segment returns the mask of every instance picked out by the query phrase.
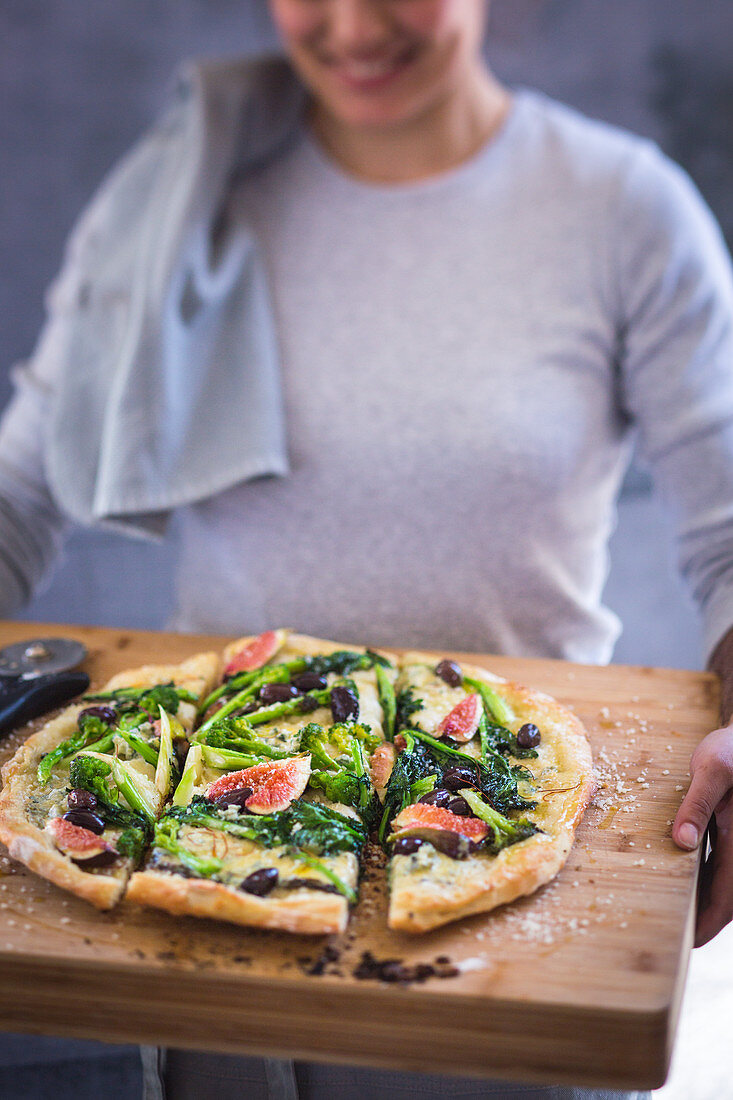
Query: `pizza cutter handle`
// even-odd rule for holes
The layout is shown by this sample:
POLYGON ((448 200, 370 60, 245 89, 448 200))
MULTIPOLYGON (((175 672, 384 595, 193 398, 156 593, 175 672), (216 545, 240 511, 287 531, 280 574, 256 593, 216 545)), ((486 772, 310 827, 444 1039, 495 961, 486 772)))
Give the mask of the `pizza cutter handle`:
POLYGON ((0 734, 6 733, 13 728, 22 725, 56 707, 60 706, 89 688, 90 680, 86 673, 76 671, 57 673, 41 676, 28 680, 18 680, 0 688, 0 734))

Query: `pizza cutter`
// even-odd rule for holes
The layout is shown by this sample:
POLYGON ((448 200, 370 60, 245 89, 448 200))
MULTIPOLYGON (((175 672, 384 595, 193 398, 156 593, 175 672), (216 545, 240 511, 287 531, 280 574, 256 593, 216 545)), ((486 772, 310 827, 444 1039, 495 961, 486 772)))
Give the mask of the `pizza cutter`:
POLYGON ((73 639, 55 637, 34 639, 12 644, 0 650, 0 735, 68 701, 88 688, 90 681, 86 672, 72 671, 87 655, 86 647, 73 639))

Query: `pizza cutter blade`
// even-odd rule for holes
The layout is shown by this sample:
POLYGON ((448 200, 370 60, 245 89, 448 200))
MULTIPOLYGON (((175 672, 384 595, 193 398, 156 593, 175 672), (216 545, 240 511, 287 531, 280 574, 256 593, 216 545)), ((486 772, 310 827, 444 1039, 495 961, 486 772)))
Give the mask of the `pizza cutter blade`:
POLYGON ((31 679, 38 676, 61 672, 75 667, 83 661, 87 654, 87 648, 81 643, 70 638, 55 637, 29 640, 12 644, 0 650, 0 677, 20 677, 24 679, 31 679))
POLYGON ((87 689, 90 681, 86 673, 79 671, 70 671, 84 659, 87 653, 86 647, 75 640, 63 638, 44 638, 15 643, 0 650, 0 734, 25 723, 53 708, 61 705, 87 689))

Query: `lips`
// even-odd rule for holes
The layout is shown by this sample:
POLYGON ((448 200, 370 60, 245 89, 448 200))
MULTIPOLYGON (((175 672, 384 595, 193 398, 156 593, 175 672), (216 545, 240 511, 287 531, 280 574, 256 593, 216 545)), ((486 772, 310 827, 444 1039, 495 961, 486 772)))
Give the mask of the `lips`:
POLYGON ((367 91, 382 88, 400 75, 411 62, 415 53, 414 49, 409 49, 396 56, 368 58, 344 58, 332 61, 330 66, 332 72, 342 83, 355 90, 367 91))

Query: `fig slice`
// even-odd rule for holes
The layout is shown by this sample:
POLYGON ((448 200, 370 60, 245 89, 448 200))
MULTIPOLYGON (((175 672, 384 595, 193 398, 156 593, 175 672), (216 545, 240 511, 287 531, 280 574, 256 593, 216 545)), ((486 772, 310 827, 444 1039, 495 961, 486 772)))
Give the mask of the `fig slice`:
POLYGON ((224 776, 210 784, 206 791, 206 798, 213 801, 228 793, 244 788, 250 788, 252 792, 245 802, 246 811, 258 814, 269 814, 287 809, 293 800, 303 794, 311 774, 311 757, 309 752, 301 755, 282 760, 266 761, 224 776))
POLYGON ((403 809, 392 823, 393 833, 401 837, 410 835, 430 839, 426 831, 455 833, 475 843, 482 840, 490 833, 490 827, 478 818, 454 814, 446 808, 426 803, 417 803, 403 809))
POLYGON ((446 736, 460 742, 468 742, 477 732, 482 712, 482 704, 480 696, 476 693, 471 693, 466 696, 445 716, 438 727, 440 736, 446 736))
POLYGON ((393 743, 384 742, 375 749, 370 758, 370 769, 371 779, 380 800, 383 802, 384 792, 388 782, 396 759, 397 751, 393 743))
POLYGON ((59 817, 51 820, 46 828, 53 834, 57 848, 65 855, 77 862, 87 865, 103 865, 107 860, 112 861, 117 854, 115 848, 92 831, 59 817), (97 862, 101 857, 102 863, 97 862))
POLYGON ((266 631, 258 636, 233 655, 224 671, 224 676, 229 677, 239 672, 252 671, 260 668, 270 661, 284 643, 288 632, 283 629, 266 631))

